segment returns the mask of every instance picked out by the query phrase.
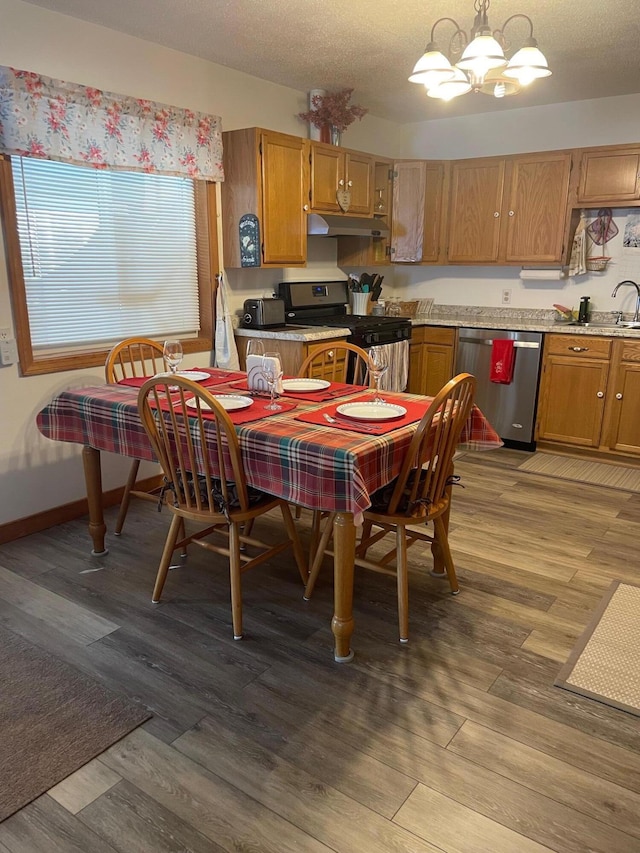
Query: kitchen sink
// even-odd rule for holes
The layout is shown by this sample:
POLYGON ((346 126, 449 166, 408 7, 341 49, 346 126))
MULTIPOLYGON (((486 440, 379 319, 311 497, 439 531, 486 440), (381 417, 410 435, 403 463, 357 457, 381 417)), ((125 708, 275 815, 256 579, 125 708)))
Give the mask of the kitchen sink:
POLYGON ((618 323, 612 322, 590 322, 582 323, 576 321, 568 325, 581 327, 594 328, 613 329, 617 328, 634 329, 640 329, 640 321, 623 321, 618 323))

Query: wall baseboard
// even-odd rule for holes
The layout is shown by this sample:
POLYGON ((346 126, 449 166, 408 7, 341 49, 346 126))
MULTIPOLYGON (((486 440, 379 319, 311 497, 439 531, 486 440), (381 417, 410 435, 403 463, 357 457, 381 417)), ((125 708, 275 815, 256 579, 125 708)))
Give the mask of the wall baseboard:
MULTIPOLYGON (((88 514, 88 503, 86 498, 50 509, 24 518, 9 522, 0 525, 0 545, 72 520, 88 514)), ((122 486, 103 493, 103 508, 119 504, 124 490, 122 486)), ((139 491, 149 491, 162 485, 162 478, 156 476, 139 481, 136 486, 139 491)))

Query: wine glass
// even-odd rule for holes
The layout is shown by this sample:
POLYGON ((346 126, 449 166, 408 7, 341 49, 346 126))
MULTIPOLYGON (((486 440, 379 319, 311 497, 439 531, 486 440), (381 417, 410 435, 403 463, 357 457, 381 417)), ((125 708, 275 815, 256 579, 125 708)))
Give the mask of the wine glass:
POLYGON ((265 351, 264 348, 264 344, 262 340, 257 338, 251 338, 247 340, 246 349, 246 358, 251 355, 263 357, 265 351))
POLYGON ((265 406, 265 410, 276 411, 282 408, 275 400, 276 389, 283 375, 280 356, 279 352, 265 352, 262 358, 261 371, 261 375, 264 379, 269 390, 270 396, 270 403, 265 406))
POLYGON ((170 373, 175 376, 177 372, 177 369, 183 358, 183 351, 181 341, 177 339, 168 339, 164 341, 163 350, 163 357, 166 365, 169 369, 170 373))
POLYGON ((387 348, 383 346, 374 346, 369 349, 368 354, 368 368, 371 375, 373 376, 376 390, 374 401, 379 403, 384 401, 380 394, 380 389, 379 385, 382 377, 387 371, 389 366, 387 348))

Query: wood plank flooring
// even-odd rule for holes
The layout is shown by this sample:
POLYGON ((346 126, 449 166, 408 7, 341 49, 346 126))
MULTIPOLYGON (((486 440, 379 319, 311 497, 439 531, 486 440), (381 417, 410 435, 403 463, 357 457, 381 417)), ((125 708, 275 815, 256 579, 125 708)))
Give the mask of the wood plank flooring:
MULTIPOLYGON (((0 622, 152 711, 154 718, 0 825, 1 853, 216 853, 222 851, 261 853, 535 853, 640 853, 640 724, 637 718, 552 686, 554 678, 612 578, 639 583, 640 495, 517 471, 526 454, 504 450, 466 454, 456 463, 464 488, 455 488, 450 537, 462 594, 450 597, 447 585, 427 575, 431 558, 417 545, 410 553, 410 644, 398 644, 394 578, 358 569, 355 593, 355 661, 341 666, 332 660, 332 576, 328 560, 311 601, 305 604, 296 567, 288 554, 243 576, 245 640, 233 642, 225 560, 198 550, 169 575, 160 606, 149 601, 168 519, 148 504, 134 501, 121 538, 108 536, 109 555, 92 558, 85 519, 0 546, 0 622)), ((297 522, 307 538, 309 514, 297 522)), ((115 509, 106 519, 113 529, 115 509)))

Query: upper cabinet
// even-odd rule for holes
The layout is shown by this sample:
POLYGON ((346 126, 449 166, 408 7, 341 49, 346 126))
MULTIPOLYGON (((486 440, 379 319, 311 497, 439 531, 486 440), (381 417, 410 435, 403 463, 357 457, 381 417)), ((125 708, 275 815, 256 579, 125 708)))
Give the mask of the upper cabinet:
POLYGON ((225 267, 242 267, 240 220, 246 214, 254 214, 258 219, 260 251, 260 265, 264 267, 305 266, 307 254, 307 221, 309 175, 308 166, 308 141, 301 138, 257 128, 250 128, 223 133, 225 179, 221 186, 224 257, 225 267))
POLYGON ((393 161, 384 158, 374 157, 374 164, 373 201, 372 206, 374 218, 380 221, 381 225, 385 226, 385 236, 375 237, 342 236, 337 238, 338 249, 337 254, 337 261, 339 266, 357 266, 364 267, 386 265, 390 264, 390 240, 388 235, 391 228, 393 161))
POLYGON ((446 215, 445 195, 448 172, 447 164, 442 161, 397 161, 394 165, 392 227, 391 244, 391 260, 396 263, 442 263, 443 248, 442 239, 446 215))
POLYGON ((611 206, 617 203, 633 206, 633 202, 640 202, 640 146, 612 146, 581 151, 579 178, 576 205, 598 205, 606 203, 611 206))
POLYGON ((312 142, 310 146, 310 209, 313 211, 352 215, 371 216, 373 211, 374 156, 368 155, 324 143, 312 142))
POLYGON ((505 158, 489 158, 453 162, 451 168, 451 185, 449 209, 449 236, 447 258, 450 263, 491 263, 495 264, 558 263, 562 262, 571 164, 571 152, 551 152, 505 158))

